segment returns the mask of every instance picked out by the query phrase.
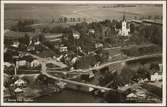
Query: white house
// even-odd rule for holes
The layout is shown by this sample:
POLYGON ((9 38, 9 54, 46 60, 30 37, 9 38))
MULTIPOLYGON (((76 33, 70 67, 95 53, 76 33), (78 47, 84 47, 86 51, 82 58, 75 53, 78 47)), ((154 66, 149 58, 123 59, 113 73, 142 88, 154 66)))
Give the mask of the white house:
POLYGON ((20 43, 17 41, 15 42, 13 42, 12 46, 18 48, 20 43))
POLYGON ((95 34, 95 30, 93 29, 89 29, 89 33, 94 34, 95 34))
POLYGON ((23 90, 21 88, 17 88, 13 91, 16 93, 23 93, 23 90))
POLYGON ((103 46, 103 44, 101 43, 96 43, 95 46, 95 48, 102 48, 103 46))
POLYGON ((152 75, 151 76, 151 81, 157 81, 162 80, 162 75, 159 75, 157 72, 152 75))
POLYGON ((26 85, 26 82, 21 79, 19 79, 13 83, 18 87, 21 87, 26 85))
POLYGON ((138 96, 136 94, 132 93, 129 94, 125 97, 130 98, 136 98, 138 96))
POLYGON ((12 64, 8 62, 4 62, 4 66, 8 67, 12 66, 12 64))
POLYGON ((30 65, 32 67, 36 67, 40 65, 40 62, 37 60, 33 60, 30 65))
POLYGON ((60 47, 60 52, 67 52, 68 50, 66 46, 62 47, 60 47))
POLYGON ((40 41, 37 41, 33 44, 35 45, 39 45, 40 43, 40 41))
POLYGON ((20 61, 16 61, 16 65, 19 66, 26 66, 27 65, 27 61, 25 60, 18 60, 20 61))
POLYGON ((80 38, 80 34, 78 33, 73 33, 73 37, 76 39, 79 39, 80 38))

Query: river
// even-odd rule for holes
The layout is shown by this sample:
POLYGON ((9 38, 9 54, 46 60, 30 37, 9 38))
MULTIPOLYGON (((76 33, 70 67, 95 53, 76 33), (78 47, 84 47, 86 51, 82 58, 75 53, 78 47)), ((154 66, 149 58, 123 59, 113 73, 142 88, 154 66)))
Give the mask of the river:
POLYGON ((58 93, 53 93, 49 95, 41 96, 37 98, 34 99, 34 102, 43 103, 101 103, 105 101, 102 98, 94 96, 88 93, 74 90, 68 89, 64 89, 62 92, 58 93))

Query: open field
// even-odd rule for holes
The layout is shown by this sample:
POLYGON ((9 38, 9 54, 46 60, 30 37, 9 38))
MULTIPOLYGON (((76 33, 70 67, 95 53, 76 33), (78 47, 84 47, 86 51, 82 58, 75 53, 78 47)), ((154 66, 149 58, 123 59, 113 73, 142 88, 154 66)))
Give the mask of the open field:
POLYGON ((102 7, 105 5, 65 5, 47 4, 6 4, 5 7, 5 15, 4 13, 5 19, 5 27, 7 28, 11 26, 12 24, 16 22, 16 19, 29 18, 40 20, 40 21, 45 22, 51 21, 54 18, 65 17, 65 16, 69 18, 74 17, 86 18, 88 22, 89 21, 92 21, 108 19, 118 19, 122 18, 123 14, 125 13, 126 16, 130 18, 130 17, 139 16, 149 16, 147 15, 153 16, 151 15, 156 16, 154 15, 162 16, 162 7, 157 7, 149 5, 145 5, 134 7, 123 7, 111 8, 113 7, 106 8, 102 7))

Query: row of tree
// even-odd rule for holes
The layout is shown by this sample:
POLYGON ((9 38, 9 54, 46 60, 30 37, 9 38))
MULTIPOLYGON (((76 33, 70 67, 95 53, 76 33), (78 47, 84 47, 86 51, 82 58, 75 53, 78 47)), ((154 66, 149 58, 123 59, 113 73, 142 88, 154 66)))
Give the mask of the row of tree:
POLYGON ((30 19, 22 19, 18 20, 17 24, 11 27, 10 29, 14 31, 25 32, 34 32, 35 30, 35 29, 31 27, 31 25, 36 23, 37 21, 38 20, 30 19))
POLYGON ((59 17, 57 21, 53 18, 52 17, 51 23, 60 22, 60 23, 73 22, 81 22, 86 21, 86 18, 82 18, 78 17, 77 18, 73 17, 70 18, 66 17, 60 17, 60 19, 59 17))

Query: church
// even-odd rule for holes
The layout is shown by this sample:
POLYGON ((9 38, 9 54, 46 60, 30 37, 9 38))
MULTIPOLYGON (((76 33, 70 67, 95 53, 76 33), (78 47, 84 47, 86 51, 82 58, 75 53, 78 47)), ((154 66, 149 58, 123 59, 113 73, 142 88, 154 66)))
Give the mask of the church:
POLYGON ((125 17, 125 16, 124 14, 122 22, 122 26, 119 32, 120 35, 123 36, 128 36, 130 31, 130 29, 127 23, 127 21, 125 17))

